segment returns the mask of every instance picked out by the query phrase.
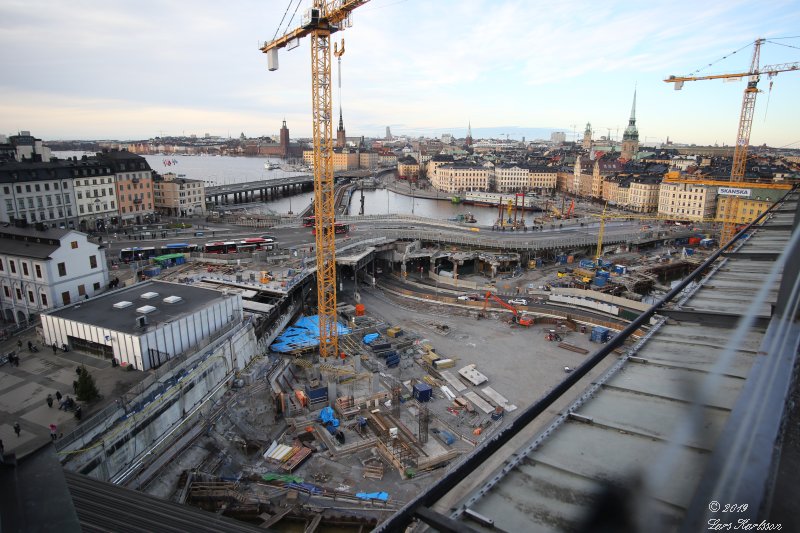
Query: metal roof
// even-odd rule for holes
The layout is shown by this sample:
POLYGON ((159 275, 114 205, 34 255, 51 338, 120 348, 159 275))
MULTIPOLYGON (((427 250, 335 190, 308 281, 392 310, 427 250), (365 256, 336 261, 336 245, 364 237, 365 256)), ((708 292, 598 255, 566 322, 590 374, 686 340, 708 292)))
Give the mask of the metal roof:
POLYGON ((800 216, 796 193, 791 193, 728 251, 715 253, 684 282, 603 347, 504 428, 378 528, 378 532, 396 530, 416 516, 440 530, 563 531, 592 531, 601 526, 598 520, 612 517, 615 521, 603 523, 604 530, 704 530, 710 517, 734 522, 743 516, 758 523, 775 498, 772 491, 785 423, 787 399, 794 384, 800 329, 796 325, 800 295, 800 216), (576 387, 577 381, 657 311, 662 314, 654 326, 585 391, 576 387), (746 513, 734 517, 717 514, 708 505, 714 500, 724 503, 752 503, 746 513), (544 424, 536 418, 557 400, 574 398, 558 416, 544 424), (501 447, 516 435, 538 433, 517 451, 501 447), (486 469, 485 464, 503 465, 486 469))
MULTIPOLYGON (((649 488, 660 523, 680 523, 685 517, 719 437, 736 403, 762 344, 767 324, 758 321, 736 347, 721 374, 713 373, 736 323, 723 317, 741 317, 767 278, 774 262, 760 259, 782 252, 791 235, 791 213, 776 213, 764 229, 759 230, 734 253, 730 253, 701 283, 699 289, 679 308, 681 320, 667 319, 643 345, 594 385, 589 398, 581 397, 570 409, 523 449, 525 453, 511 459, 513 466, 492 474, 479 490, 461 502, 463 506, 452 516, 464 519, 466 507, 492 520, 500 530, 557 531, 580 529, 593 505, 609 484, 631 485, 631 480, 650 471, 654 463, 666 461, 667 476, 655 474, 659 483, 649 488), (677 438, 690 406, 702 391, 701 424, 677 438)), ((778 282, 768 287, 766 300, 755 307, 756 318, 769 319, 778 294, 778 282)))

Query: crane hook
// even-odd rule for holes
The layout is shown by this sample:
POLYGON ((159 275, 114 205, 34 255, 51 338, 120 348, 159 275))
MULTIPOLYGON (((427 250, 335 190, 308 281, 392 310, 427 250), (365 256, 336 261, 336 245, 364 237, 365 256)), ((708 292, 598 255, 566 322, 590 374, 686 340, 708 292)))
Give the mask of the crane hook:
POLYGON ((334 56, 338 58, 340 58, 345 52, 345 42, 343 38, 341 41, 341 49, 340 51, 337 45, 339 44, 334 42, 334 56))

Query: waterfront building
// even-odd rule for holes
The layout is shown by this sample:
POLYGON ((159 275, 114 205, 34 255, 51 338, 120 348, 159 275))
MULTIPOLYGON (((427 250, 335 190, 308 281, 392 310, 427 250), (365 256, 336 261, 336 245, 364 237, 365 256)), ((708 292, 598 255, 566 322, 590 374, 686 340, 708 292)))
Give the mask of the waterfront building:
POLYGON ((149 165, 144 157, 124 151, 108 151, 97 154, 97 160, 109 166, 115 177, 116 193, 116 198, 119 211, 119 226, 126 226, 136 224, 146 224, 153 221, 154 211, 154 205, 152 179, 152 173, 149 165))
POLYGON ((162 176, 156 175, 153 181, 154 197, 154 208, 156 212, 167 216, 186 217, 205 215, 205 186, 203 181, 183 178, 173 173, 167 173, 162 176))
POLYGON ((76 174, 73 187, 78 215, 78 226, 81 231, 103 231, 108 228, 117 225, 119 213, 117 203, 115 175, 109 165, 94 158, 85 158, 75 162, 74 170, 76 174))
POLYGON ((402 176, 409 180, 418 178, 420 166, 417 160, 409 155, 398 159, 397 163, 398 169, 397 171, 399 176, 402 176))
POLYGON ((45 227, 54 227, 76 228, 78 223, 75 198, 73 188, 73 180, 78 175, 89 171, 72 167, 78 164, 72 160, 67 161, 59 160, 45 162, 26 160, 22 162, 11 162, 0 165, 0 221, 23 226, 30 224, 38 224, 45 227))
POLYGON ((436 170, 436 177, 429 177, 433 187, 444 192, 457 193, 462 193, 468 191, 487 191, 489 188, 491 169, 478 165, 468 163, 464 164, 451 163, 439 166, 436 170))
POLYGON ((0 303, 4 320, 21 324, 28 324, 36 314, 75 302, 79 302, 104 290, 108 284, 108 274, 105 249, 95 243, 89 242, 85 233, 66 229, 49 229, 21 228, 10 226, 0 229, 0 283, 2 287, 0 303))

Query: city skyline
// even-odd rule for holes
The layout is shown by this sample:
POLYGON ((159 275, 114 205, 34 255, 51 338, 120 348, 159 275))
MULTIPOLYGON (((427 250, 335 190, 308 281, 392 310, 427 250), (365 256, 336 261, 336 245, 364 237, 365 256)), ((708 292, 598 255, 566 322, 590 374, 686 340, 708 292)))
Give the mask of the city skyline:
MULTIPOLYGON (((800 5, 790 1, 757 5, 741 2, 716 2, 700 7, 688 2, 633 7, 621 1, 595 5, 567 1, 540 10, 522 1, 421 2, 416 0, 374 0, 353 12, 353 27, 331 38, 348 43, 342 61, 342 103, 347 134, 383 137, 387 125, 395 135, 462 136, 471 122, 474 136, 494 128, 498 134, 529 129, 562 131, 580 138, 588 121, 599 136, 619 138, 626 125, 635 86, 638 92, 637 121, 642 145, 670 140, 685 143, 730 145, 734 144, 744 83, 688 82, 680 93, 661 80, 672 74, 688 74, 706 65, 701 74, 748 71, 755 38, 792 37, 800 25, 800 5)), ((286 30, 275 31, 287 7, 285 3, 247 2, 228 5, 198 1, 189 11, 179 4, 108 5, 93 1, 64 4, 44 0, 32 3, 10 0, 0 5, 0 41, 7 52, 0 61, 5 76, 0 83, 0 133, 11 134, 24 129, 43 139, 143 139, 164 135, 274 136, 285 117, 294 137, 310 137, 310 70, 307 38, 297 50, 280 52, 280 70, 268 73, 266 57, 257 47, 286 30)), ((800 148, 795 124, 800 113, 800 73, 791 72, 770 80, 762 76, 750 144, 800 148)), ((763 45, 760 65, 800 61, 800 37, 763 45)), ((308 2, 302 2, 290 27, 296 26, 308 2)), ((339 90, 334 88, 334 106, 338 106, 339 90)))

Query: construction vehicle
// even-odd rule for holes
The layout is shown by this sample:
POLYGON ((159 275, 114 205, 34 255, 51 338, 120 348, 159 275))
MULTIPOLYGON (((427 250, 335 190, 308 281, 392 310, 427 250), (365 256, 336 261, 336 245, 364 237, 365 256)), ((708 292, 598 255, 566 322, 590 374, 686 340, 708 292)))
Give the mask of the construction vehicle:
MULTIPOLYGON (((674 90, 681 90, 684 82, 717 79, 722 79, 726 80, 748 78, 747 85, 744 92, 737 135, 734 151, 730 182, 740 182, 744 181, 748 148, 755 107, 756 98, 759 91, 757 87, 761 74, 766 74, 770 79, 781 72, 794 71, 800 70, 800 62, 778 64, 759 67, 761 45, 767 40, 759 38, 755 40, 753 55, 749 71, 745 72, 699 76, 671 76, 663 81, 674 84, 674 90)), ((723 245, 730 241, 736 233, 737 222, 732 219, 733 213, 737 213, 739 199, 735 194, 728 199, 723 217, 723 227, 719 242, 723 245)))
POLYGON ((331 34, 350 26, 350 13, 370 0, 341 0, 337 2, 315 0, 304 16, 301 26, 263 45, 260 50, 267 55, 269 71, 278 70, 278 50, 282 48, 291 49, 297 47, 301 38, 310 36, 312 96, 314 196, 315 230, 319 332, 319 352, 321 358, 334 357, 338 354, 338 331, 336 307, 336 275, 334 219, 335 215, 335 191, 333 165, 333 148, 335 140, 333 129, 331 66, 331 34))
POLYGON ((534 324, 534 319, 522 316, 516 308, 501 299, 489 291, 485 293, 483 311, 484 315, 488 307, 489 301, 491 299, 499 303, 503 307, 511 310, 513 314, 513 318, 512 320, 514 324, 518 324, 522 326, 529 327, 534 324))

